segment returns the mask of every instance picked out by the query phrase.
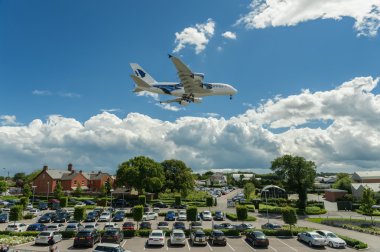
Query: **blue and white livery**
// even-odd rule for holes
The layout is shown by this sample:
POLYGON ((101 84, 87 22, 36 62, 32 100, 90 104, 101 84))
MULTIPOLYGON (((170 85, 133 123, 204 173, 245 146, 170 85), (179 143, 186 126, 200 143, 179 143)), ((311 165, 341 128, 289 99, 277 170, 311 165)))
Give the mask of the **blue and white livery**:
POLYGON ((204 74, 200 73, 193 73, 181 60, 174 56, 170 55, 169 56, 177 70, 180 81, 180 83, 172 82, 158 82, 145 71, 142 67, 135 63, 130 64, 135 74, 130 75, 136 84, 134 92, 138 92, 145 91, 160 94, 165 94, 179 97, 174 99, 165 101, 161 101, 161 103, 169 103, 176 102, 184 106, 188 105, 190 103, 201 103, 204 96, 227 95, 232 99, 232 96, 236 94, 237 90, 229 84, 219 83, 207 83, 203 82, 204 74))

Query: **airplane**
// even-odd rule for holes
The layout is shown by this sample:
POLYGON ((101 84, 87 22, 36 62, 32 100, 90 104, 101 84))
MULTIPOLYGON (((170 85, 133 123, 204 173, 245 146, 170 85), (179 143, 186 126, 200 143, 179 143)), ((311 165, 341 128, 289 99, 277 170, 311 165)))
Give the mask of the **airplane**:
POLYGON ((135 73, 130 76, 136 84, 134 92, 139 92, 146 91, 154 93, 170 95, 178 97, 174 99, 164 101, 160 101, 160 103, 177 103, 183 106, 186 106, 191 103, 202 103, 202 97, 220 95, 228 95, 232 100, 232 96, 236 94, 237 90, 229 84, 219 83, 208 83, 204 82, 204 73, 194 73, 178 58, 169 54, 169 57, 177 70, 180 82, 158 82, 149 75, 142 67, 135 63, 130 63, 132 69, 135 73))

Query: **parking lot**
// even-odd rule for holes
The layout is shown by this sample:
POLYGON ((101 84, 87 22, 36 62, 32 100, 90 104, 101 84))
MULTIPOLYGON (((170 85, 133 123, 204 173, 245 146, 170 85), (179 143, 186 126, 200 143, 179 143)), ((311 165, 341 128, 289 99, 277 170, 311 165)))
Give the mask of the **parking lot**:
MULTIPOLYGON (((243 237, 237 238, 228 238, 227 246, 212 246, 209 244, 206 246, 192 246, 188 239, 185 246, 170 246, 167 238, 164 247, 146 247, 146 238, 142 238, 136 237, 137 238, 125 239, 122 244, 124 249, 134 252, 149 250, 156 251, 192 251, 207 252, 205 251, 229 252, 262 251, 262 250, 278 252, 315 251, 321 250, 326 251, 337 251, 337 249, 327 247, 323 248, 315 247, 311 248, 304 244, 296 240, 296 238, 283 238, 269 237, 269 242, 270 244, 268 248, 253 247, 246 242, 243 237)), ((89 252, 94 250, 90 248, 72 248, 73 239, 67 239, 57 244, 60 252, 73 251, 85 251, 89 252)), ((32 243, 28 244, 19 246, 16 249, 34 251, 48 251, 48 246, 37 246, 32 243)), ((357 251, 350 248, 346 248, 345 251, 357 251)))

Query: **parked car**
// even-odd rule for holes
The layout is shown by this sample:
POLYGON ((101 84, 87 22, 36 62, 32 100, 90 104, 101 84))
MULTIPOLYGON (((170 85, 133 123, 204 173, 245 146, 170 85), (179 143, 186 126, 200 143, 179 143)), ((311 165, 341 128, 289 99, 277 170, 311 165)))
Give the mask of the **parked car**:
POLYGON ((118 244, 106 243, 100 243, 94 248, 96 249, 92 251, 95 252, 131 252, 125 249, 121 247, 122 246, 118 244))
POLYGON ((104 243, 117 243, 119 244, 123 241, 124 237, 124 233, 118 229, 109 229, 107 230, 106 230, 101 239, 101 242, 104 243))
POLYGON ((33 208, 29 210, 29 213, 33 215, 34 216, 39 216, 41 213, 42 212, 38 209, 33 208))
POLYGON ((5 231, 18 232, 22 232, 26 231, 27 227, 27 225, 23 223, 19 223, 15 222, 17 223, 8 224, 8 225, 5 230, 5 231))
POLYGON ((190 224, 190 228, 191 230, 202 229, 203 227, 202 228, 202 223, 200 222, 191 222, 190 224))
POLYGON ((173 229, 178 229, 185 230, 186 228, 185 227, 185 223, 183 222, 176 222, 174 223, 173 224, 173 229))
POLYGON ((57 216, 56 213, 52 212, 47 212, 49 213, 46 213, 39 218, 38 223, 49 223, 54 221, 57 216))
POLYGON ((282 227, 281 225, 273 223, 267 222, 269 223, 266 223, 262 225, 261 226, 262 229, 281 229, 282 227))
POLYGON ((147 243, 148 246, 155 245, 164 246, 165 244, 165 232, 162 231, 164 230, 152 230, 148 238, 147 243))
POLYGON ((98 231, 94 229, 81 229, 76 235, 74 239, 73 247, 76 248, 80 246, 84 246, 93 247, 95 243, 100 242, 100 235, 98 231))
POLYGON ((66 223, 68 219, 69 220, 70 218, 70 214, 69 214, 66 212, 60 212, 54 220, 54 223, 66 223))
POLYGON ((251 231, 246 234, 246 240, 254 246, 259 246, 268 247, 269 245, 269 241, 268 239, 263 232, 259 231, 251 231))
POLYGON ((35 224, 31 224, 27 227, 26 231, 42 231, 46 230, 46 226, 44 224, 38 223, 33 223, 35 224))
POLYGON ((62 234, 56 231, 41 231, 43 232, 39 233, 35 239, 35 243, 36 245, 41 244, 52 244, 62 241, 62 234))
POLYGON ((85 222, 93 222, 97 221, 98 217, 98 213, 94 211, 90 212, 89 212, 86 217, 84 221, 85 222))
POLYGON ((124 221, 125 216, 125 212, 123 211, 120 211, 116 212, 113 218, 113 221, 115 221, 119 222, 124 221))
POLYGON ((233 228, 240 231, 244 231, 248 229, 252 229, 254 227, 250 224, 242 223, 243 224, 232 225, 235 227, 233 228))
POLYGON ((174 204, 173 203, 172 208, 177 209, 186 209, 187 207, 188 206, 184 204, 176 205, 178 204, 174 204))
POLYGON ((3 213, 1 214, 0 215, 0 223, 8 223, 9 221, 9 214, 7 213, 3 213))
POLYGON ((93 201, 89 200, 83 200, 83 203, 86 205, 95 205, 97 204, 93 201))
POLYGON ((180 221, 186 221, 187 219, 187 214, 185 210, 180 210, 178 214, 177 220, 180 221))
POLYGON ((94 229, 99 230, 100 226, 98 223, 86 223, 83 228, 86 229, 94 229))
POLYGON ((207 245, 207 241, 206 236, 203 230, 196 230, 193 232, 191 232, 190 237, 191 242, 193 246, 196 245, 207 245))
POLYGON ((104 230, 113 229, 119 229, 119 225, 116 223, 111 223, 113 222, 105 224, 104 229, 104 230))
POLYGON ((157 202, 152 205, 154 207, 163 208, 167 208, 168 206, 168 205, 162 202, 157 202))
POLYGON ((50 224, 46 226, 46 231, 63 231, 64 227, 64 225, 60 223, 58 224, 50 224))
POLYGON ((323 230, 316 230, 318 231, 314 231, 326 239, 326 241, 327 245, 333 248, 346 247, 347 245, 345 241, 337 236, 335 233, 329 231, 323 230))
POLYGON ((75 205, 74 207, 85 207, 86 205, 84 202, 78 201, 75 205))
POLYGON ((303 233, 298 233, 297 238, 300 241, 307 243, 310 247, 315 246, 319 246, 323 247, 326 245, 327 245, 326 239, 319 234, 315 232, 301 232, 303 233))
POLYGON ((224 234, 221 230, 218 230, 214 229, 211 233, 209 237, 209 239, 212 245, 217 245, 215 244, 226 246, 227 244, 227 240, 224 234))
POLYGON ((121 199, 117 199, 112 202, 112 206, 117 208, 119 207, 123 208, 124 207, 128 207, 129 205, 129 203, 125 200, 121 199))
POLYGON ((168 211, 165 217, 165 220, 168 221, 175 221, 176 217, 176 215, 174 211, 168 211))
POLYGON ((225 220, 225 214, 221 211, 216 211, 214 216, 214 220, 223 221, 225 220))
POLYGON ((47 210, 48 208, 48 203, 46 202, 39 202, 39 207, 38 205, 39 210, 47 210))
POLYGON ((210 220, 211 222, 212 218, 212 215, 210 211, 206 210, 202 212, 202 219, 205 220, 209 221, 210 220))
POLYGON ((79 223, 71 223, 67 224, 65 231, 66 230, 67 231, 73 231, 77 232, 83 229, 83 225, 79 223))
POLYGON ((229 223, 223 223, 219 224, 214 224, 214 229, 234 229, 235 227, 229 223))
POLYGON ((151 229, 151 223, 149 222, 141 222, 140 225, 140 229, 151 229))
POLYGON ((32 209, 33 208, 33 204, 32 203, 28 203, 25 209, 28 210, 32 209))
POLYGON ((157 229, 169 229, 169 223, 164 221, 165 222, 159 222, 157 225, 157 229))
POLYGON ((152 220, 156 220, 158 218, 158 214, 153 212, 148 212, 144 214, 142 218, 143 221, 152 220))
POLYGON ((184 231, 179 229, 174 229, 171 234, 170 237, 170 241, 169 239, 170 245, 185 245, 186 243, 186 237, 184 231))
POLYGON ((132 222, 125 222, 122 227, 122 230, 134 230, 135 228, 135 224, 132 222))
POLYGON ((100 216, 98 220, 99 222, 104 221, 110 221, 111 219, 111 213, 108 211, 104 211, 106 212, 103 212, 100 216))

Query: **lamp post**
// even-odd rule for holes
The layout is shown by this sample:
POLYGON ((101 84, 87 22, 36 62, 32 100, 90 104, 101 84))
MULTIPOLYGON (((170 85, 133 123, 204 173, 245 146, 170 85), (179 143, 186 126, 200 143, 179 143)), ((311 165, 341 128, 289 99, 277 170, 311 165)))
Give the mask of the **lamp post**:
POLYGON ((36 187, 38 187, 34 185, 32 186, 33 192, 32 205, 32 207, 34 203, 35 189, 36 187))
POLYGON ((123 210, 125 206, 124 196, 125 190, 125 186, 124 185, 122 186, 123 190, 123 210))
POLYGON ((261 191, 265 193, 266 205, 267 219, 269 224, 269 215, 268 208, 267 197, 267 193, 270 191, 266 190, 261 191))
MULTIPOLYGON (((111 189, 110 188, 111 200, 111 205, 110 203, 111 206, 111 210, 112 208, 112 192, 115 190, 111 189)), ((111 217, 109 220, 109 225, 110 223, 111 217)), ((112 218, 112 212, 110 213, 111 215, 112 218)))

